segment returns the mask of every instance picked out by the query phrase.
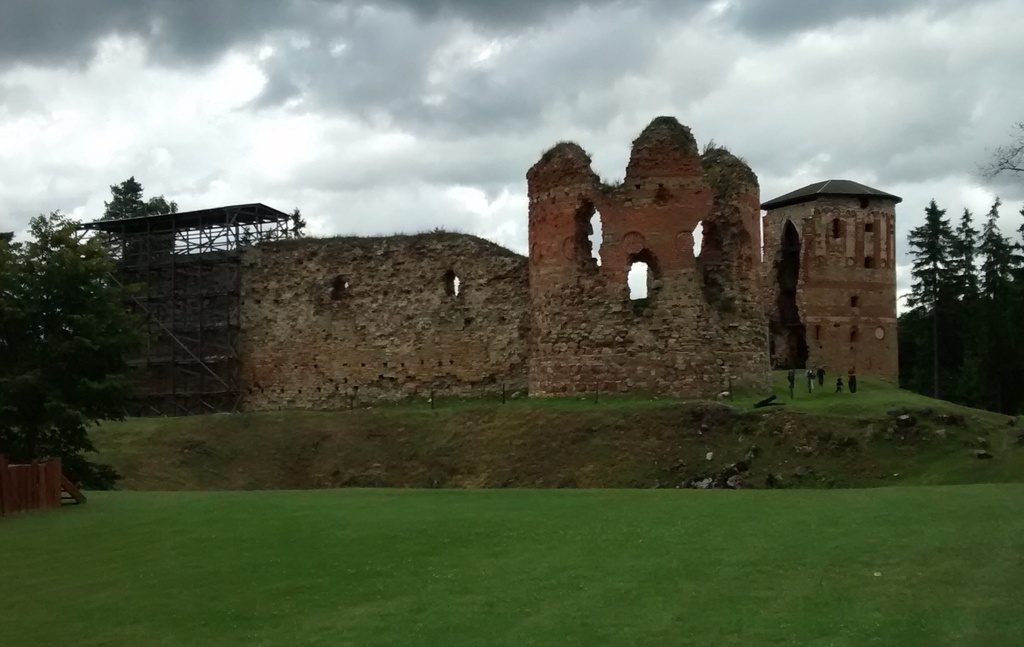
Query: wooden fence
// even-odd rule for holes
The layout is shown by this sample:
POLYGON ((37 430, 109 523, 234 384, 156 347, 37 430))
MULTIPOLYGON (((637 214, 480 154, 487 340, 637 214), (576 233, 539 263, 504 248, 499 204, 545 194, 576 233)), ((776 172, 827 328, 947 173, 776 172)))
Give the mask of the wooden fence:
POLYGON ((62 505, 65 493, 77 503, 85 503, 85 498, 75 485, 63 476, 60 459, 33 462, 29 464, 9 464, 4 457, 0 455, 0 517, 10 513, 49 508, 57 508, 62 505))

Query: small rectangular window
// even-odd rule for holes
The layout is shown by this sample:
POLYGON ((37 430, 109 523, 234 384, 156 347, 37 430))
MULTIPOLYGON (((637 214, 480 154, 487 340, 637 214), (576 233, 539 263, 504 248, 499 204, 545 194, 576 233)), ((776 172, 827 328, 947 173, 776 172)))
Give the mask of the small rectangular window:
POLYGON ((864 261, 864 268, 871 269, 875 267, 875 262, 873 256, 865 256, 864 261))
POLYGON ((859 303, 859 297, 857 296, 851 296, 850 299, 850 305, 855 308, 858 307, 859 303))
POLYGON ((866 233, 870 233, 874 231, 874 223, 870 222, 869 223, 865 223, 865 231, 866 233))

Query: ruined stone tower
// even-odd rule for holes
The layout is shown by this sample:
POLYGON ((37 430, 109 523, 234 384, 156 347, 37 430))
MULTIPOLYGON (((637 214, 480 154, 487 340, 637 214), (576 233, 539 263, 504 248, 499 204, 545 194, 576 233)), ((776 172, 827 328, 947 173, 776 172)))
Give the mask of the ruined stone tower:
POLYGON ((896 382, 898 375, 896 320, 895 206, 902 198, 847 180, 831 180, 812 184, 760 205, 767 212, 764 218, 766 308, 770 323, 770 343, 773 367, 781 368, 824 367, 833 376, 853 368, 860 374, 872 375, 896 382))
POLYGON ((603 184, 591 168, 589 155, 576 144, 562 143, 549 150, 527 173, 529 198, 529 279, 531 320, 528 377, 530 395, 631 391, 705 397, 728 388, 731 383, 764 389, 769 381, 769 364, 765 346, 765 316, 760 306, 758 181, 749 166, 722 148, 712 148, 701 155, 690 130, 671 117, 658 117, 635 139, 623 183, 603 184), (647 266, 646 295, 632 299, 626 277, 634 263, 647 266), (694 231, 700 226, 703 232, 702 250, 694 254, 694 231), (591 241, 593 217, 600 218, 601 240, 591 241))

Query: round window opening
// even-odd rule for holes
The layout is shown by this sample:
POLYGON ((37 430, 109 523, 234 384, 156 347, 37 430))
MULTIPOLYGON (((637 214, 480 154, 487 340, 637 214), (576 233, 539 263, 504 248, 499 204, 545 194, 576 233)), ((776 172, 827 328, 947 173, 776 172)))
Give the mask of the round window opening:
POLYGON ((876 338, 880 340, 884 338, 885 334, 885 330, 881 327, 877 327, 874 333, 876 338))

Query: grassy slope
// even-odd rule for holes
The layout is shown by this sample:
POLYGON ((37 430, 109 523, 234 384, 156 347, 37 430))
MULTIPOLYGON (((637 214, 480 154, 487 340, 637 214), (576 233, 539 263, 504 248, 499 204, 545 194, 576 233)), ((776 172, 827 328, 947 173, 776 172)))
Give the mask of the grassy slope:
POLYGON ((356 490, 190 493, 98 493, 85 507, 0 520, 0 544, 6 557, 0 595, 0 634, 5 645, 147 646, 196 645, 353 645, 820 645, 979 646, 1019 644, 1024 631, 1024 485, 1013 484, 832 491, 434 491, 356 490))
POLYGON ((942 484, 1024 480, 1024 449, 1015 446, 1021 429, 1007 426, 1005 417, 934 401, 872 380, 862 380, 858 394, 833 394, 834 388, 806 394, 806 384, 790 401, 783 374, 778 374, 776 390, 787 405, 754 411, 750 405, 761 396, 740 396, 732 403, 686 403, 669 399, 625 398, 519 400, 503 405, 493 401, 440 401, 435 411, 423 402, 336 412, 291 411, 165 419, 136 419, 104 426, 93 434, 103 459, 122 471, 126 489, 204 489, 303 488, 352 486, 447 487, 675 487, 688 480, 726 474, 730 465, 746 460, 752 447, 757 447, 745 479, 762 487, 769 475, 781 476, 783 487, 870 485, 899 483, 942 484), (961 416, 959 425, 925 416, 910 430, 894 430, 894 419, 885 412, 895 407, 927 407, 961 416), (971 459, 969 449, 987 444, 995 459, 971 459))

